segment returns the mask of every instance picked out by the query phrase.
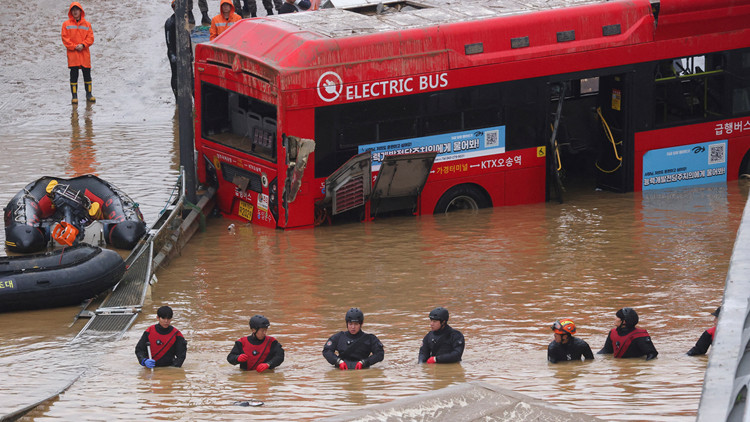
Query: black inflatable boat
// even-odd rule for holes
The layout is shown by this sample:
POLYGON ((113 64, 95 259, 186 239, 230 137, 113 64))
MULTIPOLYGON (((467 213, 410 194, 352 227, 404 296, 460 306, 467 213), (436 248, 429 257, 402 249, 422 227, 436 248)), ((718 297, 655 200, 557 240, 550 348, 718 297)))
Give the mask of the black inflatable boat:
POLYGON ((84 244, 41 254, 11 257, 0 257, 0 312, 74 305, 78 304, 114 286, 121 278, 125 270, 124 260, 117 252, 84 244))

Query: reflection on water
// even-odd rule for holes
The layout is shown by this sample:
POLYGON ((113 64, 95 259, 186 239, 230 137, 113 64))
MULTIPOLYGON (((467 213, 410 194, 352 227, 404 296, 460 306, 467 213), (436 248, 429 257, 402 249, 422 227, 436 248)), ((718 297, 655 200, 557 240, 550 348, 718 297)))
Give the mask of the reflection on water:
MULTIPOLYGON (((707 358, 684 355, 712 321, 709 314, 721 300, 724 278, 748 189, 734 184, 652 194, 582 193, 565 204, 542 204, 484 210, 477 214, 384 219, 369 223, 284 232, 239 224, 236 231, 226 230, 231 220, 211 219, 207 232, 199 234, 172 265, 161 270, 143 314, 122 340, 104 346, 105 352, 85 359, 90 369, 59 400, 32 413, 39 418, 128 419, 148 418, 233 420, 242 417, 270 420, 302 420, 318 418, 472 380, 487 381, 558 405, 608 420, 683 420, 695 417, 707 358), (601 349, 617 308, 634 306, 660 354, 652 361, 597 355, 594 362, 547 364, 546 347, 551 340, 550 321, 565 317, 575 320, 579 336, 589 342, 594 351, 601 349), (345 328, 344 313, 354 305, 365 311, 364 330, 378 335, 385 347, 386 360, 365 371, 340 371, 327 364, 320 352, 328 336, 345 328), (185 367, 151 370, 138 366, 132 350, 143 329, 155 322, 155 309, 166 302, 175 309, 174 323, 189 341, 185 367), (241 372, 225 361, 236 339, 249 333, 248 318, 259 312, 271 319, 269 334, 279 339, 286 351, 286 361, 271 373, 241 372), (465 334, 467 347, 461 365, 416 365, 418 348, 428 329, 428 311, 439 304, 451 310, 451 324, 465 334), (252 399, 264 401, 263 407, 239 407, 234 402, 252 399), (95 410, 82 404, 97 402, 95 410)), ((0 335, 0 344, 19 343, 0 349, 6 362, 16 352, 26 356, 39 341, 64 343, 70 332, 57 332, 73 309, 0 315, 0 325, 18 327, 14 333, 0 335), (46 318, 50 323, 32 330, 29 319, 46 318)), ((65 358, 55 363, 60 370, 76 368, 81 359, 65 358)), ((46 377, 46 371, 38 370, 31 378, 46 377)))
POLYGON ((71 116, 71 135, 69 155, 69 164, 65 173, 71 178, 88 174, 97 174, 97 168, 99 164, 96 160, 96 150, 93 138, 93 126, 91 116, 91 103, 87 102, 85 111, 83 116, 84 122, 84 130, 82 134, 81 131, 78 111, 78 107, 72 107, 71 116))

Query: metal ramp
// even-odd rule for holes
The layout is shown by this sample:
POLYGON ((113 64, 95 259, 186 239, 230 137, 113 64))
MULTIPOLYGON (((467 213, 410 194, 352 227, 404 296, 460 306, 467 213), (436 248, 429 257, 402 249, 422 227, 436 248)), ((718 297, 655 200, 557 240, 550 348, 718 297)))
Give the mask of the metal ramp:
POLYGON ((170 249, 175 245, 171 241, 183 221, 182 212, 185 206, 184 191, 184 178, 182 172, 171 196, 157 221, 151 226, 146 235, 131 252, 126 261, 126 271, 122 278, 96 310, 92 311, 82 311, 77 317, 91 317, 88 322, 72 341, 87 340, 119 340, 133 323, 140 312, 150 283, 155 279, 155 252, 164 254, 163 249, 170 249))

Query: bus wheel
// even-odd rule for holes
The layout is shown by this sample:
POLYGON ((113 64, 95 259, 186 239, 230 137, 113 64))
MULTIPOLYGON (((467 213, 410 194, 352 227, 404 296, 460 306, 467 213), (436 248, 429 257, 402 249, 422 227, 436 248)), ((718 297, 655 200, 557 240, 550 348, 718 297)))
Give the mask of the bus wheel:
POLYGON ((434 211, 435 214, 446 213, 462 210, 470 210, 475 211, 481 208, 485 208, 491 206, 491 202, 487 197, 482 190, 474 186, 466 184, 451 187, 438 201, 434 211))

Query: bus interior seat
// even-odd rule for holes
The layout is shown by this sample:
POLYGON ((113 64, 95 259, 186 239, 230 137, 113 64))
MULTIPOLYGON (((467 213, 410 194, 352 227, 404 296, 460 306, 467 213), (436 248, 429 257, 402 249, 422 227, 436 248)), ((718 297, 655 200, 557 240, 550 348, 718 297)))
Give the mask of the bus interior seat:
POLYGON ((231 116, 232 133, 242 136, 247 132, 247 124, 244 110, 237 108, 239 109, 234 109, 230 110, 231 116))
POLYGON ((243 135, 251 139, 256 132, 256 128, 262 128, 262 120, 260 115, 256 113, 248 111, 246 114, 246 124, 247 130, 243 135))
POLYGON ((264 117, 263 120, 263 129, 267 136, 275 137, 277 127, 277 123, 275 119, 268 117, 264 117))

